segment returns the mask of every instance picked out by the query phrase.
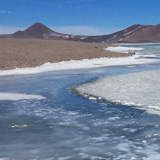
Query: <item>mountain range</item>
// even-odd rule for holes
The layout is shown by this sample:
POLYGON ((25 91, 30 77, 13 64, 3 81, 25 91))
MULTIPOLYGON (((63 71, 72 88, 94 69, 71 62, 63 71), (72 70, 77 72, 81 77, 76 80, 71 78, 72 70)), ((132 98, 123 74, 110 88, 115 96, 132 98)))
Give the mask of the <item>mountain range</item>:
POLYGON ((125 29, 111 34, 105 35, 92 36, 78 35, 65 34, 56 32, 52 30, 44 25, 40 23, 35 23, 23 31, 18 31, 12 34, 10 34, 0 35, 0 38, 17 38, 30 39, 28 38, 37 39, 47 39, 64 40, 68 40, 85 42, 100 43, 106 42, 111 43, 156 43, 160 42, 160 24, 156 25, 146 25, 136 24, 129 27, 125 29))

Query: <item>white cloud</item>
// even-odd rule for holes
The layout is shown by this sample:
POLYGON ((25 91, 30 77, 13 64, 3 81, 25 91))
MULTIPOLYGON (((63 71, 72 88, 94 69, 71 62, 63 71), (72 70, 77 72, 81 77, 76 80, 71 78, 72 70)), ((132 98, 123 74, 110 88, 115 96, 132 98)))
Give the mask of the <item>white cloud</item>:
POLYGON ((8 10, 0 10, 0 13, 5 14, 11 14, 14 13, 8 10))
POLYGON ((0 34, 8 34, 13 33, 19 30, 24 30, 24 28, 12 26, 0 26, 0 34))
POLYGON ((52 30, 62 33, 70 34, 81 35, 101 35, 108 34, 121 30, 121 28, 109 27, 100 27, 84 26, 59 26, 57 27, 51 27, 52 30))

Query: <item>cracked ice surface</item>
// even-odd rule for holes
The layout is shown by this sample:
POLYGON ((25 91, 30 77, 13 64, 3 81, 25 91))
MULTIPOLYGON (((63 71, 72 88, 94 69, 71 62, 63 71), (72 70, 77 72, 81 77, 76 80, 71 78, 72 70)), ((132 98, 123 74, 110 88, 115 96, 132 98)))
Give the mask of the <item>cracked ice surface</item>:
POLYGON ((158 111, 160 114, 160 70, 155 70, 153 71, 146 71, 137 73, 133 73, 117 76, 110 77, 99 79, 98 80, 91 83, 87 83, 77 87, 78 92, 83 95, 87 95, 105 99, 105 100, 130 106, 135 106, 153 113, 153 112, 158 111))

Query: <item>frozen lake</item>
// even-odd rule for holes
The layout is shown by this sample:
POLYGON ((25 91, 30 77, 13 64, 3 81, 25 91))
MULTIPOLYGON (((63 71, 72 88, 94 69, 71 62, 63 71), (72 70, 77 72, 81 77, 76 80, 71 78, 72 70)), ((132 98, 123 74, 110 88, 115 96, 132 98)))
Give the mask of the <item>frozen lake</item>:
MULTIPOLYGON (((0 160, 123 160, 160 160, 160 116, 156 114, 150 114, 145 110, 108 102, 97 100, 93 97, 89 99, 89 97, 85 98, 78 93, 75 89, 75 87, 80 86, 89 82, 92 83, 99 79, 107 78, 130 74, 138 74, 145 71, 150 72, 155 71, 160 69, 160 63, 154 63, 149 64, 115 66, 90 69, 71 70, 61 71, 55 71, 37 74, 25 75, 4 76, 0 77, 0 98, 2 93, 9 93, 9 97, 14 98, 11 100, 1 98, 0 103, 0 160)), ((8 94, 4 95, 8 99, 8 94)))

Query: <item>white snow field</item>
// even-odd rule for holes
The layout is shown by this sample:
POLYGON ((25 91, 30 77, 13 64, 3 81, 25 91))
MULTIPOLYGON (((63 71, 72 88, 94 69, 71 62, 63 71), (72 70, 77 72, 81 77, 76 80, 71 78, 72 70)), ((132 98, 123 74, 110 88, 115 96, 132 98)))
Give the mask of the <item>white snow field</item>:
POLYGON ((151 112, 155 114, 160 114, 160 70, 154 70, 152 71, 146 71, 135 73, 126 74, 122 75, 103 78, 97 80, 92 83, 88 83, 81 85, 76 88, 80 94, 81 94, 88 97, 92 96, 97 98, 100 99, 104 99, 115 103, 119 103, 123 105, 138 107, 138 108, 146 110, 151 113, 151 112))
POLYGON ((14 93, 0 93, 0 101, 8 100, 11 101, 25 100, 34 99, 39 100, 44 99, 46 98, 40 95, 30 95, 26 94, 14 93))

